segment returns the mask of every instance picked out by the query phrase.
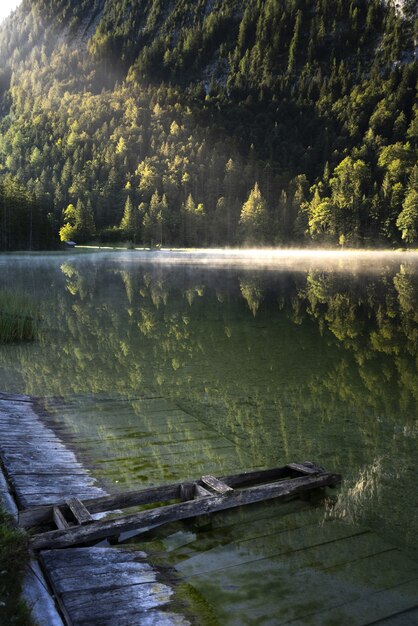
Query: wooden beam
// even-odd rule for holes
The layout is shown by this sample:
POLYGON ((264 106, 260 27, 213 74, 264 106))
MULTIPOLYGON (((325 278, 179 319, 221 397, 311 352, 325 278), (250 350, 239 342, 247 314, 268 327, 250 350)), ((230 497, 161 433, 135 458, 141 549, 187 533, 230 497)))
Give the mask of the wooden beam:
POLYGON ((204 497, 213 496, 213 493, 196 483, 195 486, 194 493, 194 497, 204 497))
MULTIPOLYGON (((137 491, 127 492, 110 496, 103 496, 91 499, 82 499, 84 505, 90 513, 96 513, 110 511, 122 508, 127 508, 143 504, 150 504, 180 498, 180 484, 175 484, 166 486, 137 491)), ((22 511, 19 514, 19 527, 28 528, 45 523, 51 520, 52 516, 52 505, 45 505, 47 506, 32 507, 22 511)))
POLYGON ((220 494, 225 494, 234 490, 224 482, 219 480, 213 476, 209 475, 201 476, 201 481, 208 486, 214 491, 220 494))
POLYGON ((269 482, 283 478, 290 477, 292 474, 292 470, 286 466, 277 467, 265 470, 260 470, 225 476, 218 477, 218 479, 233 488, 253 485, 265 482, 269 482))
POLYGON ((289 463, 286 467, 301 474, 306 475, 310 475, 319 473, 325 471, 321 467, 309 462, 302 463, 289 463))
POLYGON ((60 508, 61 507, 53 507, 53 520, 58 529, 65 529, 70 527, 70 526, 60 508))
POLYGON ((185 501, 192 500, 194 497, 194 491, 195 483, 184 483, 180 485, 179 492, 179 497, 180 501, 184 502, 185 501))
POLYGON ((94 519, 89 512, 82 502, 77 498, 71 498, 66 500, 66 504, 69 508, 80 525, 93 522, 94 519))
POLYGON ((0 392, 0 400, 10 401, 15 402, 21 402, 32 403, 34 399, 34 398, 31 397, 26 395, 22 395, 9 393, 0 392))
POLYGON ((60 548, 98 540, 116 534, 152 526, 157 526, 174 521, 202 515, 256 502, 298 494, 308 490, 336 484, 342 480, 340 475, 329 473, 324 473, 316 476, 305 476, 250 488, 243 490, 236 490, 231 494, 206 497, 191 501, 164 506, 124 516, 110 520, 97 521, 87 525, 74 527, 64 530, 56 530, 34 536, 30 543, 31 548, 35 550, 50 548, 60 548))

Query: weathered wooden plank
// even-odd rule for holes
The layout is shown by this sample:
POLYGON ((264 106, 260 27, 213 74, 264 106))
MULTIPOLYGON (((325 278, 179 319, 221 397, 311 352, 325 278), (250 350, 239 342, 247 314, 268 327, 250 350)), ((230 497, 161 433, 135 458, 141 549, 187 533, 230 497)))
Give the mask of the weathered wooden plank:
MULTIPOLYGON (((140 614, 134 613, 132 614, 127 611, 117 615, 117 626, 131 626, 135 625, 146 626, 191 626, 191 622, 182 615, 168 611, 161 611, 153 609, 140 614)), ((86 620, 77 622, 77 626, 115 626, 115 619, 111 616, 101 616, 96 619, 93 614, 86 620)))
POLYGON ((418 623, 418 603, 411 608, 404 609, 396 612, 397 613, 391 613, 384 618, 367 622, 366 626, 372 626, 376 625, 383 626, 409 626, 413 625, 416 626, 418 623))
POLYGON ((95 478, 86 473, 82 474, 74 474, 70 471, 66 474, 33 474, 13 475, 11 479, 17 491, 25 493, 40 492, 52 488, 56 490, 61 487, 65 498, 65 492, 71 486, 72 491, 77 488, 84 489, 87 487, 94 486, 96 482, 95 478))
POLYGON ((311 566, 293 573, 288 571, 286 562, 280 557, 273 561, 260 558, 247 565, 224 569, 216 572, 190 578, 188 582, 198 589, 204 591, 205 599, 220 608, 217 612, 220 623, 227 623, 230 613, 246 615, 248 623, 301 626, 364 626, 368 622, 359 619, 355 611, 351 612, 351 607, 361 598, 367 606, 371 594, 361 585, 351 585, 336 577, 328 575, 311 566), (345 603, 344 611, 334 612, 334 607, 345 603), (239 589, 239 593, 231 593, 230 589, 239 589))
MULTIPOLYGON (((112 589, 145 583, 151 583, 157 581, 157 571, 148 563, 131 560, 115 563, 104 558, 98 566, 96 562, 91 562, 89 555, 77 566, 69 565, 63 562, 59 568, 50 560, 44 561, 41 554, 41 560, 50 578, 53 582, 55 591, 59 593, 78 591, 87 591, 91 589, 112 589)), ((111 552, 110 547, 106 551, 111 552)))
MULTIPOLYGON (((362 560, 360 564, 356 561, 350 561, 346 563, 327 568, 327 573, 331 575, 335 575, 353 584, 362 584, 372 591, 391 587, 408 580, 413 576, 418 577, 418 563, 409 559, 397 549, 393 547, 390 549, 362 560)), ((417 602, 418 600, 418 590, 417 592, 417 602)))
POLYGON ((179 497, 182 502, 190 500, 192 500, 194 496, 194 487, 195 487, 194 483, 184 483, 180 485, 179 496, 179 497))
POLYGON ((23 477, 30 476, 49 476, 52 474, 55 476, 59 476, 64 475, 69 477, 72 476, 86 476, 86 470, 82 468, 75 468, 67 465, 63 466, 55 466, 52 468, 47 468, 41 465, 35 465, 31 468, 29 463, 26 467, 20 467, 18 471, 9 470, 5 465, 8 475, 15 477, 19 476, 23 477))
POLYGON ((321 475, 302 477, 250 488, 242 491, 235 490, 232 494, 202 498, 198 500, 169 505, 125 516, 111 520, 105 520, 88 525, 69 529, 65 531, 59 530, 37 535, 31 541, 32 549, 42 549, 50 547, 63 547, 103 538, 110 535, 150 526, 155 526, 176 520, 192 517, 264 500, 298 494, 308 490, 340 482, 341 476, 329 473, 325 473, 321 475))
POLYGON ((320 467, 311 462, 297 463, 292 463, 287 464, 288 468, 302 474, 315 474, 319 473, 324 470, 320 467))
POLYGON ((31 474, 38 472, 42 473, 62 470, 66 470, 70 473, 87 472, 81 464, 70 457, 60 455, 52 462, 46 453, 28 456, 23 454, 10 455, 6 454, 2 455, 3 463, 6 470, 17 474, 28 473, 32 470, 31 474))
POLYGON ((9 401, 19 403, 29 403, 31 404, 33 402, 33 398, 27 395, 23 395, 10 393, 0 392, 0 400, 9 401))
MULTIPOLYGON (((77 565, 71 563, 64 562, 59 565, 53 561, 46 562, 46 566, 51 574, 53 574, 55 580, 60 580, 64 581, 76 578, 78 578, 78 587, 74 587, 74 591, 77 588, 84 589, 90 586, 90 582, 82 578, 88 578, 93 574, 98 575, 104 575, 108 573, 118 574, 121 572, 138 572, 144 575, 148 573, 155 575, 154 567, 144 559, 136 559, 134 553, 131 558, 120 562, 115 562, 104 557, 98 562, 95 560, 90 559, 90 555, 83 560, 79 560, 77 565)), ((125 586, 125 583, 119 585, 119 580, 115 578, 111 586, 125 586)), ((119 548, 106 548, 107 552, 114 549, 119 550, 119 548)), ((40 553, 41 558, 43 553, 40 553)))
POLYGON ((18 509, 14 498, 11 493, 9 484, 7 482, 3 473, 0 468, 0 504, 4 510, 8 511, 12 516, 15 523, 19 522, 18 521, 18 509))
POLYGON ((98 573, 93 569, 86 571, 83 570, 82 579, 77 571, 72 571, 71 576, 64 570, 65 576, 58 577, 56 572, 54 575, 54 590, 58 593, 85 592, 96 590, 114 591, 135 585, 141 585, 157 582, 157 572, 152 568, 142 571, 130 564, 121 565, 112 567, 98 573))
POLYGON ((356 531, 344 524, 333 525, 325 534, 321 534, 321 529, 305 526, 287 531, 283 531, 269 537, 255 537, 243 542, 239 541, 228 543, 226 549, 224 545, 215 546, 205 551, 201 545, 196 551, 196 546, 178 551, 175 558, 180 561, 176 566, 182 577, 187 578, 197 575, 210 574, 232 568, 245 568, 260 560, 277 559, 286 567, 287 574, 292 575, 309 566, 315 558, 318 559, 316 570, 325 569, 327 565, 326 559, 322 560, 322 555, 333 553, 336 558, 332 561, 339 565, 338 552, 340 544, 343 551, 345 541, 354 543, 364 535, 366 531, 356 531), (328 546, 333 546, 333 550, 329 551, 328 546))
POLYGON ((77 521, 80 525, 93 522, 94 520, 90 513, 81 501, 77 498, 71 498, 66 500, 66 503, 75 517, 77 521))
MULTIPOLYGON (((143 504, 149 504, 157 502, 162 502, 177 499, 179 495, 180 484, 175 484, 166 486, 147 489, 145 490, 129 492, 112 496, 103 496, 99 495, 95 498, 83 498, 83 503, 92 514, 116 509, 127 508, 143 504)), ((21 511, 19 514, 19 527, 28 528, 48 521, 51 517, 51 506, 44 507, 40 506, 21 511)), ((64 500, 58 502, 64 504, 64 500)))
POLYGON ((81 570, 85 567, 93 567, 97 569, 108 567, 109 565, 124 564, 135 562, 138 563, 143 563, 147 556, 145 552, 139 550, 126 548, 111 548, 95 546, 93 547, 87 547, 71 548, 64 550, 45 550, 39 555, 44 563, 52 573, 57 569, 68 568, 75 568, 81 570))
MULTIPOLYGON (((22 487, 15 486, 15 492, 18 498, 24 498, 29 499, 32 504, 37 502, 37 497, 45 496, 49 497, 51 493, 55 493, 55 502, 49 498, 49 500, 54 507, 58 499, 62 500, 69 497, 79 497, 83 499, 86 497, 86 494, 92 495, 91 489, 95 489, 88 484, 79 482, 81 483, 72 483, 65 489, 59 485, 55 487, 49 484, 43 485, 31 485, 26 487, 22 487)), ((97 493, 101 493, 99 489, 97 493)))
MULTIPOLYGON (((340 527, 333 531, 334 538, 329 534, 322 537, 318 528, 316 535, 308 525, 299 529, 282 532, 277 541, 274 535, 260 539, 254 538, 243 542, 229 543, 225 546, 216 546, 205 552, 205 546, 198 542, 194 545, 186 545, 178 549, 175 554, 160 555, 157 562, 176 563, 182 577, 187 580, 191 577, 196 576, 217 574, 222 571, 228 571, 234 579, 233 568, 242 573, 248 570, 257 562, 264 561, 267 569, 272 567, 272 562, 278 562, 289 578, 298 576, 301 572, 314 568, 318 573, 325 572, 330 566, 339 567, 350 561, 374 558, 383 551, 390 562, 390 556, 382 546, 382 540, 365 532, 358 532, 340 527)), ((337 573, 335 580, 341 580, 337 573)))
MULTIPOLYGON (((27 445, 31 444, 32 445, 38 444, 44 447, 50 446, 51 447, 55 446, 59 449, 65 448, 58 437, 50 431, 43 432, 36 424, 26 424, 22 423, 19 427, 7 427, 7 425, 1 428, 1 434, 3 435, 9 433, 10 438, 2 441, 2 447, 6 448, 16 446, 25 449, 27 445), (12 438, 13 434, 16 437, 25 437, 25 441, 19 441, 19 439, 12 438), (34 431, 39 428, 39 431, 35 432, 34 431)), ((20 419, 17 415, 15 419, 20 419)))
POLYGON ((161 583, 155 582, 107 590, 91 590, 84 592, 79 591, 63 593, 61 597, 72 622, 87 621, 88 616, 94 616, 95 619, 113 617, 114 624, 118 624, 118 617, 127 613, 132 613, 138 616, 150 609, 164 606, 168 604, 173 593, 170 587, 161 583))
POLYGON ((64 529, 69 527, 70 525, 67 521, 63 513, 59 507, 53 507, 53 520, 58 529, 64 529))
POLYGON ((52 507, 58 503, 64 503, 64 499, 67 497, 74 496, 78 497, 84 500, 95 494, 99 497, 103 492, 101 489, 93 487, 84 488, 83 490, 73 490, 69 487, 64 494, 62 490, 53 490, 40 493, 31 493, 25 494, 21 493, 16 495, 20 506, 24 509, 28 509, 33 506, 35 503, 41 506, 48 506, 50 513, 48 519, 52 520, 52 507))
POLYGON ((320 610, 313 614, 305 614, 304 621, 315 626, 322 626, 329 623, 345 626, 350 626, 357 624, 368 626, 387 623, 391 625, 395 622, 394 617, 402 612, 408 619, 404 622, 405 626, 411 626, 416 623, 410 618, 418 607, 418 577, 379 590, 374 593, 363 593, 349 602, 339 603, 335 602, 333 606, 320 610))
POLYGON ((258 470, 236 474, 218 477, 223 482, 233 488, 253 485, 254 484, 265 482, 269 482, 290 476, 290 472, 288 466, 283 466, 264 470, 258 470))
POLYGON ((205 475, 201 477, 201 481, 206 485, 216 492, 221 494, 225 494, 234 490, 224 482, 210 475, 205 475))
POLYGON ((52 461, 49 449, 41 450, 36 450, 28 452, 21 447, 19 451, 15 452, 3 452, 2 457, 7 462, 16 464, 25 463, 36 463, 43 464, 44 467, 50 465, 58 466, 62 465, 66 466, 70 464, 73 466, 81 467, 81 464, 76 459, 74 453, 69 450, 64 450, 54 453, 54 460, 52 461))

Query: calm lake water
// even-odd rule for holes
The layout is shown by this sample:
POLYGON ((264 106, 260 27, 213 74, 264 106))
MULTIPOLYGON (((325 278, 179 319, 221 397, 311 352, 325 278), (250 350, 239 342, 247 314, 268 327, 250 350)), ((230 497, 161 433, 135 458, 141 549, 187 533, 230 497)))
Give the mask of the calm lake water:
MULTIPOLYGON (((307 542, 313 527, 332 533, 342 528, 351 542, 358 528, 371 530, 361 541, 369 555, 373 541, 383 542, 372 554, 381 556, 395 545, 417 562, 418 506, 417 486, 418 412, 418 257, 407 254, 355 259, 343 257, 336 260, 312 257, 251 260, 226 259, 197 257, 198 265, 185 264, 176 254, 173 258, 136 253, 70 253, 65 254, 0 256, 0 286, 29 293, 37 300, 42 315, 38 342, 0 347, 0 390, 45 397, 53 421, 107 490, 117 491, 193 478, 208 473, 218 475, 281 465, 293 461, 312 460, 344 476, 343 488, 315 509, 305 503, 290 505, 266 504, 214 516, 212 522, 181 524, 149 534, 149 547, 158 562, 172 564, 221 624, 273 624, 300 619, 322 606, 314 600, 325 574, 312 550, 306 563, 277 557, 279 553, 289 554, 289 542, 307 542), (309 599, 289 588, 289 571, 297 575, 309 569, 309 599)), ((344 585, 353 584, 345 570, 344 585)), ((380 568, 377 564, 367 580, 374 577, 380 568)))

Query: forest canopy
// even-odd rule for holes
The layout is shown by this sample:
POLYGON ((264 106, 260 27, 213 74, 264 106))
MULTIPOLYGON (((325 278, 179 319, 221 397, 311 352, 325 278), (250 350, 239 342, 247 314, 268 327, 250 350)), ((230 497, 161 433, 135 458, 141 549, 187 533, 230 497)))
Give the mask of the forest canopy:
POLYGON ((164 2, 160 0, 23 0, 19 10, 0 28, 0 249, 53 247, 61 239, 157 245, 279 245, 283 244, 416 245, 418 238, 418 203, 417 0, 408 0, 399 5, 379 0, 246 0, 208 0, 164 2))

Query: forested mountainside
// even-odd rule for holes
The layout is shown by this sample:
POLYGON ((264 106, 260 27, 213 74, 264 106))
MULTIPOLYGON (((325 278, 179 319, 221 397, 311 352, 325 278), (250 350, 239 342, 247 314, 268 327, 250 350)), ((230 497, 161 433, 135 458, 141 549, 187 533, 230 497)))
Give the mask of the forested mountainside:
POLYGON ((397 5, 379 0, 47 0, 24 0, 19 8, 0 28, 0 248, 49 247, 60 239, 122 241, 155 245, 275 245, 313 242, 317 244, 384 245, 415 244, 418 237, 418 178, 417 155, 418 125, 417 80, 418 1, 407 0, 397 5))

